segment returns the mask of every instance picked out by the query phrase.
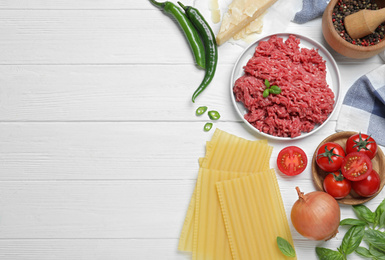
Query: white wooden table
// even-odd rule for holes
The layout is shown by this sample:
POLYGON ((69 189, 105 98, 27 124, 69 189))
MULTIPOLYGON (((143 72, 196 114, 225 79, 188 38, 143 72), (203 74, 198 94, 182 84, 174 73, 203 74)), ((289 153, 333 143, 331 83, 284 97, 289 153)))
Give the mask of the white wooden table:
MULTIPOLYGON (((196 181, 199 157, 204 156, 205 142, 211 139, 213 130, 207 133, 201 130, 207 119, 195 116, 195 109, 202 104, 221 112, 221 118, 213 127, 251 140, 262 139, 248 130, 236 113, 230 102, 229 76, 235 61, 243 49, 240 45, 225 44, 219 47, 219 62, 216 75, 212 83, 194 105, 189 99, 203 77, 203 71, 196 68, 188 45, 175 23, 147 1, 121 0, 98 1, 90 0, 47 1, 41 0, 0 1, 0 259, 12 260, 95 259, 191 259, 190 255, 177 251, 177 243, 188 204, 196 181)), ((378 56, 365 60, 355 60, 342 57, 329 48, 323 38, 320 18, 303 25, 291 23, 285 31, 300 33, 321 43, 330 50, 338 64, 342 81, 342 97, 357 78, 384 63, 378 56)), ((317 144, 335 131, 337 112, 326 126, 311 137, 291 142, 268 141, 274 148, 270 166, 276 168, 275 160, 279 151, 287 145, 297 145, 304 149, 310 160, 317 144)), ((294 187, 298 184, 305 193, 314 190, 309 166, 299 177, 290 178, 277 174, 287 214, 297 197, 294 187)), ((337 249, 346 230, 342 228, 335 239, 328 242, 312 242, 299 235, 291 226, 299 259, 316 259, 315 245, 337 249)), ((384 190, 379 197, 365 204, 373 210, 385 196, 384 190)), ((351 206, 341 206, 342 218, 354 216, 351 206)))

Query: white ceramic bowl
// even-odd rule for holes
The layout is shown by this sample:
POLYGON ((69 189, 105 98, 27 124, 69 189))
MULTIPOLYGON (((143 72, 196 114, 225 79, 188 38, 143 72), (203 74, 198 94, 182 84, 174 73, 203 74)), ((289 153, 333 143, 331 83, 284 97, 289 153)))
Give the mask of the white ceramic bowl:
POLYGON ((244 122, 252 131, 269 138, 277 140, 294 140, 304 138, 316 132, 327 123, 334 113, 340 96, 340 75, 338 67, 332 55, 319 43, 307 37, 293 33, 279 33, 266 36, 249 45, 241 54, 237 60, 231 73, 230 90, 232 102, 237 112, 244 122), (327 119, 320 125, 315 126, 313 130, 307 133, 303 133, 299 136, 291 138, 292 137, 279 137, 270 135, 260 131, 249 123, 248 121, 244 119, 244 115, 248 112, 241 102, 237 102, 235 99, 235 95, 233 92, 233 87, 236 80, 245 74, 243 68, 246 65, 250 58, 254 55, 255 49, 258 45, 260 41, 265 41, 274 35, 285 40, 291 35, 293 35, 300 40, 300 48, 318 49, 318 52, 326 62, 326 68, 327 74, 326 79, 329 86, 334 93, 335 97, 334 108, 332 112, 327 119))

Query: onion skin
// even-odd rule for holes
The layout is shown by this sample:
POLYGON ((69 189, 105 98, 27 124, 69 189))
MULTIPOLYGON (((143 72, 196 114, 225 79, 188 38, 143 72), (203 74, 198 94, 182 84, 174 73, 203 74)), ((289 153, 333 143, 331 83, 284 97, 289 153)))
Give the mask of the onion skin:
POLYGON ((316 191, 305 194, 296 187, 299 198, 294 204, 291 211, 291 220, 293 225, 299 234, 311 240, 328 240, 332 238, 337 234, 340 221, 340 208, 337 201, 332 196, 325 192, 320 191, 316 191))

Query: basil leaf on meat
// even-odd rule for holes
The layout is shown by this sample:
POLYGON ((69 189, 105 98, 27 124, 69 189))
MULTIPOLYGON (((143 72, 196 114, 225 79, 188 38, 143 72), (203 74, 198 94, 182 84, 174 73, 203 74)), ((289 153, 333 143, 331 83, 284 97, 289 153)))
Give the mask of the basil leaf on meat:
POLYGON ((272 87, 271 85, 270 91, 271 93, 276 94, 280 94, 282 90, 278 86, 274 85, 272 87))
POLYGON ((266 88, 263 92, 263 97, 265 98, 269 96, 270 91, 271 90, 267 88, 267 90, 266 88))
POLYGON ((268 88, 270 88, 270 83, 266 78, 265 80, 265 86, 268 88))

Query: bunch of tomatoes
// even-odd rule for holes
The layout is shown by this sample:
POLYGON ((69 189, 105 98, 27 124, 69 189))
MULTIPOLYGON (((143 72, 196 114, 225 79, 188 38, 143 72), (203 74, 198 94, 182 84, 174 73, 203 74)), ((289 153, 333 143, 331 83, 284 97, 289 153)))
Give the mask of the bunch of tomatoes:
POLYGON ((317 155, 316 162, 320 169, 328 173, 323 182, 324 190, 336 199, 341 199, 345 197, 350 193, 352 189, 359 195, 365 197, 371 197, 379 190, 381 181, 379 174, 372 168, 372 160, 377 153, 377 143, 372 137, 362 133, 358 133, 349 137, 346 142, 345 151, 342 146, 334 142, 327 142, 319 147, 316 154, 317 155))
MULTIPOLYGON (((336 199, 341 199, 345 197, 350 193, 352 189, 360 196, 365 197, 371 197, 379 190, 381 182, 380 176, 373 168, 372 163, 372 159, 376 156, 378 147, 376 142, 372 137, 362 133, 358 133, 349 137, 346 142, 345 149, 339 144, 334 142, 328 142, 320 146, 316 152, 316 162, 320 169, 326 172, 327 174, 323 182, 323 186, 324 190, 336 199)), ((304 151, 300 148, 296 146, 288 146, 280 151, 277 160, 277 166, 281 172, 289 176, 297 175, 303 172, 307 165, 307 157, 304 151)))

